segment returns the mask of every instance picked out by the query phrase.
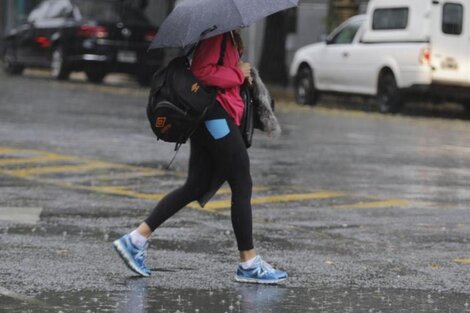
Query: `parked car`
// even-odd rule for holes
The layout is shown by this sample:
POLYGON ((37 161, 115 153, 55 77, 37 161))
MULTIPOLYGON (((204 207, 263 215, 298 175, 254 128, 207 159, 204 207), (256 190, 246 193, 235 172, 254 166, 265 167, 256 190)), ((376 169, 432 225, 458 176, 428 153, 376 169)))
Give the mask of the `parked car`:
POLYGON ((468 55, 470 48, 470 28, 466 26, 470 21, 470 3, 464 0, 371 0, 366 14, 353 17, 335 29, 325 42, 310 45, 297 50, 289 71, 294 81, 296 100, 303 104, 315 104, 321 92, 333 92, 375 96, 381 112, 398 112, 407 100, 414 97, 456 101, 463 104, 470 112, 470 59, 468 55))
POLYGON ((135 75, 141 84, 148 84, 152 75, 161 65, 163 60, 163 55, 161 51, 146 52, 158 29, 148 21, 142 11, 119 0, 114 1, 110 0, 97 1, 93 0, 44 0, 29 15, 26 23, 12 30, 4 40, 3 62, 5 72, 12 74, 21 74, 26 67, 40 67, 51 68, 51 73, 56 79, 63 80, 67 79, 72 71, 85 71, 88 79, 93 82, 101 82, 109 72, 120 72, 135 75))

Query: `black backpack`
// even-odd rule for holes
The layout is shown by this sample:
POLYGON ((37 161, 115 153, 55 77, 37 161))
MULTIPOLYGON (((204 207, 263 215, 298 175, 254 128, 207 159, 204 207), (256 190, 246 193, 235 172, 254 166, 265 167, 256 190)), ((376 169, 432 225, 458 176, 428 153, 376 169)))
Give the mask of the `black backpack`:
MULTIPOLYGON (((185 143, 194 132, 203 120, 207 111, 215 104, 217 88, 207 88, 191 73, 188 55, 175 58, 163 69, 158 72, 153 76, 147 110, 147 115, 152 129, 158 139, 167 142, 177 143, 177 147, 185 143)), ((226 40, 225 35, 221 47, 221 53, 218 64, 222 65, 225 52, 226 40)))

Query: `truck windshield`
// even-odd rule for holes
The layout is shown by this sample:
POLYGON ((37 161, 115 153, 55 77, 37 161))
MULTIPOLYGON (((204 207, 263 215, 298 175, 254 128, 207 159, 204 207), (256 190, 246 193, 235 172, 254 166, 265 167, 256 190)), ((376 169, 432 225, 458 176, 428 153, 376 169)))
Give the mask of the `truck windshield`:
POLYGON ((148 24, 150 23, 143 12, 122 0, 109 1, 83 0, 77 0, 75 3, 84 19, 89 20, 97 20, 97 21, 113 23, 123 21, 133 23, 148 24))

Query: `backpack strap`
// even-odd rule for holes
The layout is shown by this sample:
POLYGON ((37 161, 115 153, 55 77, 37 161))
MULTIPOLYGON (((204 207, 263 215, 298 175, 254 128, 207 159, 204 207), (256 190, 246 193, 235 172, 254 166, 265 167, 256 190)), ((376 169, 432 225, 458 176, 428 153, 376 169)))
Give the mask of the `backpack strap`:
POLYGON ((223 64, 226 50, 227 34, 223 34, 223 37, 221 45, 221 50, 219 59, 217 63, 217 65, 222 66, 223 64))

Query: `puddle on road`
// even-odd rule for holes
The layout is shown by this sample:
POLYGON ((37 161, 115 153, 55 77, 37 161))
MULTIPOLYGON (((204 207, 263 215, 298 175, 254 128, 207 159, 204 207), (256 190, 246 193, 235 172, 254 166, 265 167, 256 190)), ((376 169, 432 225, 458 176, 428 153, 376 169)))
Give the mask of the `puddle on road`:
POLYGON ((60 313, 75 312, 92 313, 96 312, 141 313, 167 312, 176 313, 190 312, 199 313, 225 313, 247 313, 260 312, 264 313, 309 312, 323 312, 328 313, 343 312, 368 312, 372 313, 385 312, 411 312, 416 313, 420 312, 459 313, 470 312, 470 295, 466 294, 392 289, 317 289, 289 288, 281 286, 240 285, 228 290, 170 290, 155 288, 148 288, 146 279, 134 279, 128 283, 129 292, 82 291, 62 293, 43 293, 36 297, 43 305, 30 303, 0 296, 1 311, 10 313, 25 312, 50 313, 55 312, 60 313))

